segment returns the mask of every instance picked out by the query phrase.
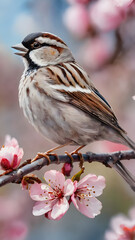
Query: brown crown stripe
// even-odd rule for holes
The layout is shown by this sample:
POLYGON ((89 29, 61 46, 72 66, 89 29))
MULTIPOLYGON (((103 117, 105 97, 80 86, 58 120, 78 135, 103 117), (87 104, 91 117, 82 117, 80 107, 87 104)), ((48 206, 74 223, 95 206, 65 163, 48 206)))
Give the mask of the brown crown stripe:
POLYGON ((61 39, 56 36, 53 35, 48 33, 43 33, 43 35, 41 36, 49 38, 53 40, 57 40, 56 41, 61 43, 65 45, 66 46, 67 46, 61 39))
POLYGON ((82 70, 81 72, 77 66, 76 68, 76 64, 71 63, 71 66, 75 69, 78 74, 79 74, 80 78, 82 78, 87 85, 88 83, 85 77, 82 72, 82 70))

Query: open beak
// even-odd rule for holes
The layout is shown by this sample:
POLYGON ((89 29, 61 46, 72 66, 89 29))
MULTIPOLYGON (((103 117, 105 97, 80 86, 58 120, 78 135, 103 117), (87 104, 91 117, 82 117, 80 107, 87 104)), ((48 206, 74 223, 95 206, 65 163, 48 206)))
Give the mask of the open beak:
POLYGON ((14 54, 24 57, 28 50, 28 49, 24 47, 22 43, 18 44, 14 46, 11 47, 13 48, 20 51, 21 52, 17 52, 14 54))

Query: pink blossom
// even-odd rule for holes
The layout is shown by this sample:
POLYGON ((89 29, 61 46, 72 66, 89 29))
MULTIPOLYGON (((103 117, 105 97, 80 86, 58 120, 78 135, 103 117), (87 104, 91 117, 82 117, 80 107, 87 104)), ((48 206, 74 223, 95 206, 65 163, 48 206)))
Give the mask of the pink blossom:
POLYGON ((13 221, 12 222, 5 225, 0 233, 0 239, 5 240, 24 240, 26 237, 28 230, 26 225, 23 221, 19 220, 20 221, 15 220, 13 221))
POLYGON ((29 213, 30 203, 27 198, 27 194, 26 196, 21 190, 19 191, 13 191, 11 195, 8 190, 8 196, 0 196, 0 239, 3 240, 21 240, 25 239, 28 231, 28 219, 29 213), (24 209, 26 209, 27 207, 27 210, 24 214, 24 209))
POLYGON ((111 230, 107 231, 106 230, 105 236, 105 240, 133 240, 135 237, 135 208, 132 208, 129 212, 129 216, 128 218, 125 216, 121 214, 118 215, 112 218, 110 226, 111 226, 111 230))
POLYGON ((14 138, 9 137, 11 136, 7 136, 5 142, 5 146, 2 147, 0 151, 0 169, 3 170, 16 169, 18 167, 23 156, 23 149, 19 147, 17 140, 14 138))
POLYGON ((89 26, 89 18, 87 10, 84 5, 74 5, 70 7, 69 7, 64 14, 63 19, 66 26, 72 34, 73 34, 78 37, 83 37, 87 34, 89 26))
POLYGON ((103 33, 105 34, 101 34, 98 36, 93 38, 86 41, 81 51, 81 54, 84 65, 89 68, 94 69, 100 68, 102 66, 112 57, 115 51, 116 45, 116 39, 113 33, 103 33))
POLYGON ((120 8, 115 4, 113 0, 99 0, 101 1, 97 1, 91 6, 90 7, 89 14, 90 18, 90 22, 98 29, 102 31, 106 31, 110 30, 115 29, 119 26, 124 19, 125 19, 126 13, 125 9, 121 8, 120 8))
POLYGON ((129 14, 135 15, 135 1, 133 1, 133 2, 129 8, 128 11, 129 9, 129 14))
POLYGON ((103 176, 98 176, 98 177, 95 175, 89 174, 86 176, 78 182, 76 180, 74 183, 76 189, 74 193, 71 198, 72 201, 75 206, 81 213, 90 218, 93 218, 100 213, 102 206, 101 202, 97 199, 95 198, 100 195, 101 195, 103 190, 105 186, 105 180, 103 176))
POLYGON ((45 179, 48 184, 48 185, 43 183, 39 184, 36 183, 31 186, 30 191, 30 195, 33 200, 37 201, 33 208, 33 215, 38 216, 45 214, 46 217, 50 219, 57 220, 61 219, 64 214, 65 214, 69 207, 69 204, 66 198, 67 196, 71 196, 73 194, 74 190, 74 186, 73 182, 69 179, 65 180, 65 176, 60 172, 55 170, 50 170, 45 173, 44 176, 45 179))
POLYGON ((113 0, 115 5, 120 8, 126 8, 130 6, 134 1, 135 0, 113 0))
POLYGON ((15 138, 11 138, 11 136, 10 135, 6 135, 5 140, 4 146, 8 147, 12 147, 11 146, 15 148, 19 148, 18 142, 15 138))
MULTIPOLYGON (((18 191, 12 191, 12 193, 11 195, 8 191, 8 195, 4 196, 3 197, 1 193, 0 200, 0 223, 4 222, 4 224, 8 222, 10 222, 10 223, 14 220, 20 219, 21 220, 23 215, 27 216, 25 212, 24 214, 24 209, 25 209, 29 210, 31 202, 30 203, 29 199, 25 193, 21 191, 21 189, 18 191)), ((30 211, 27 211, 27 213, 29 212, 30 214, 30 211)), ((1 228, 1 224, 0 226, 1 228)))

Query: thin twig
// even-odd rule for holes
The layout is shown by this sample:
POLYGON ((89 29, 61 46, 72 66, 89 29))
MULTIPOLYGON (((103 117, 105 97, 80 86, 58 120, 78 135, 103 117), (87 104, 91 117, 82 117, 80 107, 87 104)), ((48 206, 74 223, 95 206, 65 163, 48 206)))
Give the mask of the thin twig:
MULTIPOLYGON (((44 157, 41 158, 34 162, 29 161, 31 160, 26 160, 19 168, 5 175, 1 176, 0 177, 0 187, 5 185, 9 183, 20 183, 23 177, 24 176, 36 170, 40 170, 43 167, 47 165, 48 165, 48 159, 47 159, 44 157)), ((129 150, 127 151, 121 151, 110 153, 102 153, 98 154, 90 152, 85 153, 87 154, 82 154, 84 161, 87 162, 91 163, 92 162, 99 162, 103 164, 108 167, 109 165, 109 161, 114 162, 118 160, 124 160, 135 159, 135 151, 129 150)), ((59 155, 58 157, 51 155, 49 156, 50 160, 50 164, 56 164, 68 162, 69 162, 70 164, 71 160, 68 155, 59 155), (59 158, 59 162, 58 160, 59 158)), ((74 162, 79 162, 80 160, 79 155, 75 154, 76 155, 72 155, 74 162)))

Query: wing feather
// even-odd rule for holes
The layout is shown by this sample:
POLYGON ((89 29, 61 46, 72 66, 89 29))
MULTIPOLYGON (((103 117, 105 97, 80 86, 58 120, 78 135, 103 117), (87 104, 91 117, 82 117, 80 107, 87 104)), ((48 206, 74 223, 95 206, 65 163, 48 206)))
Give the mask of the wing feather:
POLYGON ((52 66, 52 65, 48 67, 50 69, 48 70, 49 74, 51 74, 50 78, 53 79, 52 87, 59 92, 64 95, 67 100, 68 104, 69 104, 77 108, 102 122, 103 123, 116 130, 121 133, 125 133, 125 132, 119 125, 117 119, 114 114, 110 106, 106 100, 104 98, 98 91, 91 82, 89 77, 85 71, 78 65, 76 63, 72 62, 73 63, 66 63, 60 64, 56 66, 52 66), (58 80, 59 73, 60 73, 60 80, 58 80))

